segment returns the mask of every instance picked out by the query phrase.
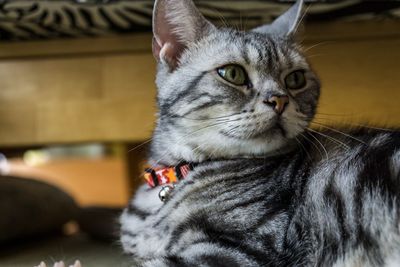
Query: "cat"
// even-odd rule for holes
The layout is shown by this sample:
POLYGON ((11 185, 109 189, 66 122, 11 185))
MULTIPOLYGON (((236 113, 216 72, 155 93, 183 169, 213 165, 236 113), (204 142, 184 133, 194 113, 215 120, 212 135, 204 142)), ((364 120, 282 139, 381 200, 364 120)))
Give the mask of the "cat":
POLYGON ((187 176, 171 187, 143 185, 137 192, 121 216, 121 243, 125 252, 132 255, 139 265, 145 267, 178 266, 336 266, 400 266, 399 202, 400 178, 400 133, 395 130, 377 130, 362 128, 343 133, 335 129, 321 132, 308 128, 316 112, 320 91, 320 81, 295 41, 302 18, 303 1, 298 1, 272 23, 248 31, 226 28, 218 28, 205 19, 191 0, 157 0, 154 7, 153 22, 153 53, 158 63, 156 82, 158 89, 157 102, 159 111, 148 159, 154 169, 191 164, 187 176))

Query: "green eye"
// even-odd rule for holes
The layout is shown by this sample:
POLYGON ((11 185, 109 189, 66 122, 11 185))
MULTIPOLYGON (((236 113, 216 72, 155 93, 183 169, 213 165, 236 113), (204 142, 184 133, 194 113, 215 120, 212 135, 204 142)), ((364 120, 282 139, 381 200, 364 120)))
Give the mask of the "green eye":
POLYGON ((286 76, 285 79, 285 83, 287 88, 289 89, 293 89, 293 90, 302 88, 306 85, 306 81, 305 76, 303 71, 294 71, 286 76))
POLYGON ((249 82, 248 81, 247 75, 245 71, 242 66, 236 65, 227 65, 217 69, 217 72, 221 78, 222 77, 225 80, 235 85, 240 86, 245 85, 249 82))

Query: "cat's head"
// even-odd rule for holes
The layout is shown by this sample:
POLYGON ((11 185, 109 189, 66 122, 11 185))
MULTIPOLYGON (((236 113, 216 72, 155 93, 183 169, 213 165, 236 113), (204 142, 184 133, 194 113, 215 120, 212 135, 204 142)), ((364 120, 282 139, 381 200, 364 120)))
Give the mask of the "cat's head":
POLYGON ((191 0, 159 0, 155 3, 153 19, 153 53, 158 62, 157 80, 159 113, 151 149, 151 160, 154 165, 174 165, 181 161, 196 162, 208 159, 262 156, 280 152, 295 140, 305 129, 314 115, 318 101, 320 84, 316 75, 312 70, 295 41, 295 37, 302 15, 302 1, 299 1, 271 24, 262 26, 247 32, 226 28, 217 28, 203 17, 191 0))

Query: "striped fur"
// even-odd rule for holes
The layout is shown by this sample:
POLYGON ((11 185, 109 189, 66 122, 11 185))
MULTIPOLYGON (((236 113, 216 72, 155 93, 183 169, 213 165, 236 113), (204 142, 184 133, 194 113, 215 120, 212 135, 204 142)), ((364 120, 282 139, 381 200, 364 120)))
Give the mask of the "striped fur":
MULTIPOLYGON (((249 32, 241 32, 230 29, 218 29, 204 22, 200 14, 184 8, 194 8, 191 4, 182 4, 179 0, 159 0, 155 6, 168 13, 163 1, 172 6, 176 3, 182 8, 173 10, 180 19, 175 21, 170 16, 168 25, 176 35, 185 35, 185 27, 203 26, 188 30, 192 33, 182 38, 167 36, 155 26, 156 45, 155 56, 160 60, 157 78, 159 115, 149 158, 154 166, 175 165, 182 161, 197 162, 197 166, 184 181, 180 182, 167 202, 163 203, 158 199, 159 188, 149 189, 146 185, 140 188, 121 217, 121 242, 126 253, 132 254, 141 266, 153 267, 170 266, 363 266, 396 266, 400 259, 400 246, 398 196, 400 188, 400 133, 396 131, 372 130, 365 129, 318 131, 307 128, 315 113, 319 94, 319 81, 294 41, 301 7, 300 1, 271 25, 249 32), (240 64, 247 72, 252 86, 238 87, 222 81, 213 70, 219 67, 231 63, 240 64), (270 93, 284 93, 290 97, 290 103, 280 117, 272 109, 262 102, 270 93), (307 82, 302 89, 288 90, 281 79, 295 69, 303 69, 307 82), (174 45, 184 50, 172 49, 168 42, 178 42, 174 45)), ((159 23, 162 18, 157 18, 154 23, 159 23)))

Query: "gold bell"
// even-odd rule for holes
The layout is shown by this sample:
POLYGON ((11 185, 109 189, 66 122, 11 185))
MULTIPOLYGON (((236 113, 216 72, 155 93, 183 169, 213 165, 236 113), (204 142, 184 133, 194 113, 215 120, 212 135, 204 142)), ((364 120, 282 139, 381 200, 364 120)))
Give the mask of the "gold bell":
POLYGON ((158 195, 161 201, 164 202, 168 199, 174 188, 174 185, 170 184, 172 185, 168 185, 162 186, 162 187, 158 195))

